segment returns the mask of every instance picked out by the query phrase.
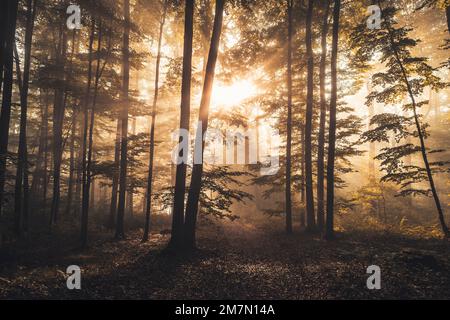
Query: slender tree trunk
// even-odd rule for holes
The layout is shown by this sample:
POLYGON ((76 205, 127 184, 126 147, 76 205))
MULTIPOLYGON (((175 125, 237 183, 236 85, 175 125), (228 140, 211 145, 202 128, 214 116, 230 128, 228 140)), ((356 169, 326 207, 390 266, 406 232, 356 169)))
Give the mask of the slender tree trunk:
POLYGON ((9 133, 11 113, 11 105, 13 81, 13 55, 15 39, 16 25, 16 20, 18 8, 18 0, 8 1, 7 18, 4 41, 5 41, 4 50, 2 47, 2 56, 4 56, 3 67, 4 78, 3 76, 2 106, 0 118, 0 216, 2 215, 6 170, 7 155, 8 151, 9 133))
POLYGON ((75 198, 74 210, 73 213, 74 217, 80 217, 81 205, 82 184, 83 168, 82 170, 83 149, 84 151, 83 142, 84 124, 84 110, 81 109, 85 105, 81 106, 80 104, 80 110, 83 114, 82 115, 80 111, 80 116, 78 118, 78 128, 79 128, 77 136, 78 144, 77 142, 78 151, 77 149, 76 172, 75 198))
POLYGON ((330 112, 329 135, 328 157, 327 164, 327 208, 326 231, 326 239, 330 240, 334 238, 334 207, 335 161, 336 130, 337 104, 337 62, 338 54, 339 32, 339 26, 341 4, 341 0, 335 0, 333 15, 333 34, 332 45, 331 68, 331 86, 332 86, 330 102, 330 112))
MULTIPOLYGON (((126 193, 126 214, 129 219, 132 219, 133 215, 134 203, 134 187, 131 182, 129 184, 126 193)), ((132 136, 136 136, 136 117, 132 117, 131 126, 131 132, 132 136)))
MULTIPOLYGON (((88 166, 87 154, 88 144, 89 115, 89 108, 91 92, 92 78, 93 52, 93 45, 95 33, 95 22, 93 19, 91 23, 92 23, 89 41, 88 58, 88 78, 86 91, 84 101, 84 117, 82 151, 83 155, 82 160, 82 184, 81 217, 81 244, 82 248, 85 248, 87 244, 88 224, 89 194, 88 186, 90 182, 90 174, 88 166)), ((92 115, 93 110, 91 112, 92 115)))
MULTIPOLYGON (((109 30, 107 51, 107 56, 104 61, 103 65, 101 65, 101 54, 103 34, 103 27, 101 21, 98 28, 97 56, 95 76, 94 89, 90 118, 89 131, 88 146, 86 172, 86 183, 83 187, 82 216, 82 230, 81 235, 82 243, 82 247, 86 247, 88 236, 88 228, 89 206, 94 207, 95 201, 95 194, 94 189, 95 183, 93 179, 92 164, 95 159, 94 137, 95 117, 99 87, 99 83, 111 51, 112 29, 109 30)), ((92 32, 94 34, 94 28, 92 32)))
POLYGON ((124 0, 124 23, 123 50, 123 82, 122 95, 123 107, 121 115, 121 149, 120 164, 119 187, 118 212, 117 213, 116 230, 115 239, 124 239, 125 237, 124 225, 125 205, 125 200, 127 185, 127 171, 128 131, 128 120, 129 98, 130 70, 130 51, 129 47, 130 37, 130 0, 124 0))
POLYGON ((292 141, 292 47, 293 25, 293 0, 287 0, 288 32, 288 50, 287 83, 288 90, 287 123, 287 135, 286 158, 286 188, 285 192, 286 212, 286 229, 287 233, 292 233, 292 210, 291 187, 292 170, 291 165, 292 141))
POLYGON ((39 142, 38 151, 35 169, 32 176, 31 193, 32 198, 31 202, 37 204, 36 199, 37 199, 37 195, 40 191, 40 187, 42 186, 43 174, 43 167, 45 146, 45 142, 47 138, 45 130, 45 121, 47 121, 44 116, 45 114, 45 106, 46 100, 42 98, 43 94, 42 90, 40 90, 40 98, 41 96, 40 103, 41 124, 39 131, 39 142))
POLYGON ((72 208, 73 196, 73 192, 75 172, 75 143, 77 124, 77 117, 75 109, 73 110, 72 117, 71 132, 69 146, 69 150, 70 154, 69 159, 69 172, 68 185, 67 198, 66 215, 68 216, 71 212, 72 208))
POLYGON ((156 71, 154 93, 153 105, 152 110, 152 115, 150 135, 150 155, 149 162, 147 186, 145 210, 145 220, 144 233, 142 241, 145 242, 149 241, 150 227, 151 210, 152 202, 152 188, 154 163, 155 143, 155 135, 156 113, 157 104, 158 100, 159 88, 160 64, 161 58, 161 50, 163 37, 164 25, 165 25, 168 2, 165 0, 163 10, 160 26, 158 43, 158 47, 156 63, 156 71))
POLYGON ((42 208, 44 213, 46 213, 47 207, 47 194, 49 177, 48 176, 48 156, 49 152, 48 139, 49 135, 48 131, 49 125, 48 127, 49 114, 48 116, 49 110, 49 94, 50 93, 46 92, 46 100, 44 108, 44 116, 43 129, 45 134, 44 149, 44 163, 43 172, 42 187, 43 185, 42 193, 43 191, 42 198, 42 208))
POLYGON ((65 69, 67 49, 67 35, 62 26, 60 28, 60 33, 59 46, 57 54, 58 72, 58 78, 61 82, 60 86, 55 89, 55 95, 53 117, 53 196, 52 200, 50 225, 56 224, 59 215, 60 199, 60 190, 61 168, 63 153, 63 129, 65 110, 65 69))
MULTIPOLYGON (((23 229, 26 233, 28 229, 29 205, 28 161, 27 140, 27 123, 28 101, 28 96, 30 75, 31 55, 33 32, 36 8, 37 1, 27 0, 26 26, 25 35, 25 52, 23 76, 20 94, 20 103, 21 107, 20 122, 20 129, 18 155, 18 162, 16 174, 15 195, 15 209, 16 223, 15 228, 17 236, 21 236, 23 229)), ((20 65, 17 59, 17 72, 20 76, 20 65)))
POLYGON ((305 201, 305 160, 304 162, 305 156, 305 139, 304 120, 304 115, 303 110, 301 110, 302 114, 302 127, 300 131, 300 148, 301 146, 300 155, 300 173, 301 171, 300 180, 300 201, 302 205, 300 212, 300 227, 303 228, 306 226, 306 222, 305 201))
POLYGON ((209 52, 208 47, 210 39, 212 23, 210 15, 211 11, 211 0, 201 0, 199 12, 201 16, 202 21, 201 28, 202 41, 203 53, 202 51, 203 57, 203 62, 202 77, 204 77, 206 72, 207 61, 209 52))
MULTIPOLYGON (((97 182, 95 178, 95 176, 92 176, 90 183, 90 197, 89 209, 95 211, 96 203, 96 196, 97 192, 96 186, 97 188, 97 182)), ((96 159, 96 151, 94 145, 92 148, 91 164, 90 162, 90 165, 88 160, 88 167, 92 167, 92 162, 95 163, 96 159)), ((95 146, 95 141, 93 141, 93 146, 94 144, 95 146)), ((95 95, 95 90, 94 92, 94 97, 95 95)))
MULTIPOLYGON (((192 64, 193 30, 194 0, 186 0, 185 13, 184 49, 182 82, 180 122, 180 130, 189 131, 191 88, 192 64)), ((187 164, 185 160, 181 164, 177 164, 174 200, 172 222, 172 233, 169 247, 176 249, 182 247, 183 241, 184 217, 184 207, 186 183, 186 178, 187 164)), ((179 150, 179 158, 187 160, 187 154, 183 154, 188 150, 179 150)), ((183 142, 183 138, 180 132, 179 143, 183 142)))
MULTIPOLYGON (((369 182, 371 183, 375 182, 375 162, 376 150, 375 143, 370 141, 369 146, 369 154, 368 152, 369 159, 368 174, 369 178, 369 182)), ((374 115, 374 106, 372 105, 370 106, 369 107, 369 120, 368 129, 371 130, 372 128, 371 123, 370 125, 371 120, 374 115)))
POLYGON ((112 181, 112 189, 110 209, 109 223, 108 224, 111 229, 114 229, 115 225, 115 220, 117 209, 118 188, 119 174, 120 149, 120 138, 121 122, 118 118, 117 124, 115 144, 114 159, 114 165, 112 181))
POLYGON ((328 20, 331 2, 331 0, 327 0, 325 12, 323 17, 321 41, 321 47, 320 76, 320 117, 318 145, 317 175, 317 222, 319 231, 323 233, 324 227, 324 203, 325 191, 324 187, 325 151, 326 109, 327 109, 326 90, 325 91, 326 83, 326 74, 327 52, 327 39, 329 26, 328 25, 328 20))
POLYGON ((197 136, 194 151, 194 161, 191 181, 186 208, 185 237, 185 244, 188 249, 195 249, 195 238, 197 217, 199 205, 199 199, 201 191, 203 168, 203 157, 205 142, 203 138, 206 132, 208 127, 209 109, 215 73, 215 69, 218 55, 220 40, 222 28, 224 5, 225 0, 217 0, 216 5, 214 23, 208 60, 199 113, 199 124, 202 127, 197 129, 197 136), (202 157, 195 161, 196 155, 202 157))
POLYGON ((306 20, 306 40, 308 72, 307 81, 307 102, 305 124, 305 171, 306 193, 306 213, 307 231, 314 231, 316 227, 315 219, 314 206, 313 179, 312 154, 312 133, 313 115, 314 93, 314 59, 312 45, 312 24, 314 1, 310 0, 308 2, 308 10, 306 20))
POLYGON ((2 92, 3 84, 3 76, 5 57, 5 41, 7 26, 8 13, 9 11, 8 6, 10 1, 0 1, 0 93, 2 92))

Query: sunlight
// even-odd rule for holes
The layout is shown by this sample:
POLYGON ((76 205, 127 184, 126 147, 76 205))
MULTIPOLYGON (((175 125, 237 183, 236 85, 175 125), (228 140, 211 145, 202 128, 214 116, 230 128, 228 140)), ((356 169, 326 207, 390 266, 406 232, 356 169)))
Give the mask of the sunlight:
POLYGON ((236 106, 257 95, 257 88, 253 82, 249 80, 241 80, 229 85, 224 85, 217 83, 214 87, 213 91, 212 104, 213 108, 230 107, 236 106))

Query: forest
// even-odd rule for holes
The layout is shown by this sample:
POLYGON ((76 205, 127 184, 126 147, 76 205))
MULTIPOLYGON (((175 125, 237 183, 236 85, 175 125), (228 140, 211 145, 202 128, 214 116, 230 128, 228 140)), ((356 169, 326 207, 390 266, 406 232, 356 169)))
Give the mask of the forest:
POLYGON ((135 299, 144 300, 213 299, 295 300, 336 299, 450 299, 450 130, 450 0, 0 0, 0 299, 135 299))

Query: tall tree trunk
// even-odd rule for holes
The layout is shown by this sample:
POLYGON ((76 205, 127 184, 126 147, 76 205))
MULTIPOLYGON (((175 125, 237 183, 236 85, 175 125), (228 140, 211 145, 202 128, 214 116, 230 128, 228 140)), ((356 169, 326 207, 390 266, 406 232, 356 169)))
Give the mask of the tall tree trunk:
POLYGON ((117 125, 115 142, 114 159, 114 164, 112 180, 112 190, 110 207, 109 220, 108 226, 113 230, 115 226, 115 220, 117 209, 118 188, 119 176, 120 149, 120 138, 121 122, 118 118, 117 125))
POLYGON ((320 76, 319 74, 320 82, 320 117, 318 145, 317 175, 317 222, 319 231, 323 233, 324 225, 324 203, 325 191, 324 187, 325 149, 326 109, 327 109, 326 90, 325 91, 326 83, 326 74, 327 52, 327 39, 329 26, 328 21, 329 13, 331 4, 331 0, 327 0, 325 12, 323 17, 321 41, 321 47, 320 76))
MULTIPOLYGON (((92 23, 89 41, 88 58, 88 71, 87 80, 88 78, 84 102, 84 117, 82 151, 83 155, 82 160, 82 189, 81 212, 81 245, 83 249, 87 244, 88 222, 89 196, 89 191, 88 186, 90 182, 90 174, 88 166, 87 150, 90 146, 90 141, 88 146, 89 113, 89 108, 91 92, 92 78, 93 52, 93 45, 95 33, 95 22, 93 19, 91 23, 92 23)), ((91 114, 94 113, 92 109, 91 114)))
POLYGON ((332 45, 331 68, 331 85, 330 112, 329 135, 328 157, 327 164, 327 208, 326 231, 326 239, 330 240, 334 238, 334 205, 335 171, 335 157, 336 135, 337 100, 337 65, 338 51, 340 18, 341 0, 335 0, 333 15, 333 34, 332 45))
POLYGON ((313 179, 312 154, 312 135, 313 115, 314 93, 314 59, 312 45, 312 24, 314 1, 310 0, 308 2, 308 8, 306 20, 306 39, 308 73, 307 78, 307 100, 305 124, 305 166, 306 200, 306 213, 307 231, 314 231, 316 227, 315 219, 314 206, 313 179))
MULTIPOLYGON (((196 0, 186 0, 185 4, 185 20, 184 43, 183 66, 182 82, 180 122, 180 130, 184 130, 189 131, 191 88, 192 64, 193 32, 194 4, 196 0)), ((169 247, 174 248, 180 248, 183 243, 184 215, 184 209, 186 182, 186 178, 187 164, 185 160, 181 164, 177 164, 176 173, 175 189, 172 220, 172 232, 169 247)), ((183 159, 187 159, 188 155, 183 153, 189 151, 180 149, 178 156, 183 159)), ((179 142, 181 143, 183 138, 180 132, 179 142)))
POLYGON ((43 90, 40 90, 40 103, 39 103, 41 110, 40 109, 41 120, 41 125, 39 129, 39 143, 36 163, 34 171, 32 177, 32 182, 30 190, 32 199, 31 200, 32 203, 36 203, 37 195, 40 191, 40 187, 42 186, 43 174, 43 168, 45 145, 45 141, 47 138, 45 130, 45 121, 47 121, 44 116, 45 114, 45 103, 47 103, 46 98, 43 98, 43 90))
POLYGON ((209 109, 215 73, 215 68, 218 55, 222 27, 224 6, 225 0, 217 0, 216 5, 214 23, 209 54, 199 113, 199 124, 202 126, 197 129, 197 136, 194 149, 194 162, 186 209, 185 236, 185 244, 188 249, 195 249, 195 242, 196 224, 199 205, 199 199, 201 191, 203 168, 203 157, 205 142, 203 138, 206 132, 208 127, 209 109), (198 154, 201 158, 195 159, 198 154))
POLYGON ((106 51, 107 56, 106 56, 102 66, 101 63, 101 57, 103 33, 104 31, 102 23, 100 21, 98 29, 97 56, 95 76, 94 89, 90 119, 88 145, 87 159, 86 174, 86 183, 83 187, 82 216, 82 231, 81 235, 82 241, 82 247, 86 247, 88 235, 88 228, 89 208, 94 208, 95 202, 95 182, 93 178, 92 164, 95 159, 94 137, 95 117, 100 80, 109 58, 111 51, 112 31, 111 27, 109 30, 108 39, 108 43, 106 51))
POLYGON ((287 135, 286 158, 286 188, 285 192, 286 212, 286 229, 287 233, 292 233, 292 209, 291 188, 292 170, 291 166, 292 140, 292 47, 293 25, 293 0, 288 0, 287 3, 288 29, 288 52, 287 75, 288 98, 287 115, 287 135))
POLYGON ((84 109, 81 109, 85 105, 81 106, 80 104, 80 115, 78 118, 78 128, 79 128, 77 136, 78 143, 77 147, 78 147, 77 153, 76 168, 76 179, 75 192, 74 209, 73 213, 74 217, 80 217, 81 207, 82 182, 83 171, 82 168, 83 151, 84 149, 83 145, 84 123, 84 109))
POLYGON ((77 116, 76 111, 74 108, 72 115, 71 132, 70 136, 69 149, 70 154, 69 157, 69 170, 68 187, 67 196, 66 213, 67 217, 71 213, 73 201, 73 192, 75 172, 75 144, 77 124, 77 116))
POLYGON ((8 151, 9 133, 11 113, 11 105, 13 81, 13 56, 16 27, 16 22, 18 7, 18 0, 14 0, 12 1, 8 1, 7 7, 7 18, 5 31, 4 46, 4 50, 2 50, 2 56, 4 56, 3 66, 4 78, 3 76, 2 107, 0 117, 0 216, 2 215, 6 170, 7 155, 8 151))
POLYGON ((203 53, 202 51, 203 56, 202 77, 205 77, 208 55, 209 51, 208 46, 210 40, 211 28, 212 21, 210 16, 211 10, 211 0, 201 0, 200 3, 199 13, 201 17, 202 21, 201 26, 201 30, 203 53))
POLYGON ((147 187, 145 199, 146 200, 145 209, 145 220, 144 233, 142 241, 145 242, 149 241, 150 227, 151 210, 152 202, 152 188, 154 163, 155 143, 155 135, 156 113, 157 104, 158 100, 159 88, 160 64, 161 58, 161 51, 163 36, 164 27, 166 19, 167 9, 168 4, 167 0, 165 0, 160 25, 157 56, 156 63, 156 71, 155 80, 154 95, 152 111, 152 117, 150 135, 150 153, 148 173, 147 187))
POLYGON ((5 57, 5 40, 7 27, 8 11, 8 6, 10 1, 1 1, 0 4, 0 93, 2 92, 3 84, 3 76, 5 57))
MULTIPOLYGON (((369 152, 368 154, 369 158, 368 175, 369 179, 369 183, 371 183, 375 182, 375 163, 376 151, 376 147, 374 142, 369 142, 369 152)), ((374 115, 374 106, 370 104, 369 109, 369 120, 368 129, 370 130, 372 129, 371 120, 374 115)))
POLYGON ((48 159, 49 149, 48 140, 49 134, 48 130, 49 126, 48 127, 49 113, 49 94, 47 90, 46 95, 46 100, 44 108, 44 114, 43 118, 44 120, 43 125, 43 129, 45 134, 44 149, 44 160, 42 186, 43 186, 42 193, 43 191, 42 198, 42 208, 44 213, 46 213, 47 207, 47 194, 49 177, 48 176, 48 159))
POLYGON ((50 225, 56 224, 59 214, 60 200, 60 191, 61 169, 63 153, 63 128, 65 112, 65 90, 66 92, 65 83, 65 69, 67 49, 67 35, 62 25, 60 28, 58 52, 57 53, 58 75, 58 79, 60 82, 58 86, 55 90, 55 95, 53 115, 53 193, 51 209, 50 225))
MULTIPOLYGON (((300 174, 301 172, 300 179, 300 201, 302 205, 300 212, 300 227, 303 228, 306 226, 306 222, 305 201, 305 160, 304 162, 305 156, 305 136, 304 123, 304 119, 302 119, 302 127, 300 131, 300 148, 301 146, 300 155, 300 174)), ((302 114, 302 118, 304 118, 304 115, 303 110, 301 110, 302 114)))
POLYGON ((125 205, 125 200, 127 185, 127 171, 128 131, 128 120, 129 98, 130 72, 130 50, 129 46, 130 38, 130 0, 124 0, 124 19, 123 52, 123 60, 122 73, 123 71, 122 97, 123 107, 121 115, 121 150, 120 163, 119 186, 119 193, 115 239, 125 239, 124 225, 125 205))
MULTIPOLYGON (((126 214, 129 219, 132 219, 133 215, 134 203, 134 187, 131 182, 128 186, 126 193, 126 214)), ((134 116, 132 117, 131 126, 131 132, 132 136, 136 136, 136 117, 134 116)))
MULTIPOLYGON (((16 218, 15 229, 17 235, 21 236, 23 229, 26 233, 28 229, 29 203, 28 163, 27 138, 27 123, 28 101, 28 96, 30 75, 31 55, 33 32, 37 1, 27 0, 26 24, 24 49, 25 53, 23 76, 20 94, 20 103, 21 107, 20 120, 20 129, 18 155, 18 162, 16 174, 15 191, 15 214, 16 218)), ((20 75, 20 65, 17 59, 18 69, 18 75, 20 75)))

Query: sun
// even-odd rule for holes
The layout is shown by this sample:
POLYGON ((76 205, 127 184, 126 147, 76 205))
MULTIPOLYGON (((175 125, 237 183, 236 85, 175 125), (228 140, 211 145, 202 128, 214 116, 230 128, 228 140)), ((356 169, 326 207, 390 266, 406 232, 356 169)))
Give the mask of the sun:
POLYGON ((254 83, 250 80, 239 80, 230 85, 225 85, 218 83, 214 86, 212 94, 212 107, 217 109, 220 108, 228 108, 240 105, 247 100, 257 95, 257 88, 254 83))

